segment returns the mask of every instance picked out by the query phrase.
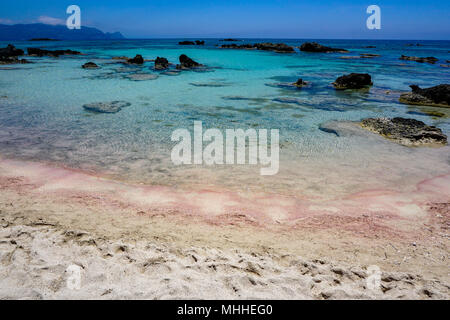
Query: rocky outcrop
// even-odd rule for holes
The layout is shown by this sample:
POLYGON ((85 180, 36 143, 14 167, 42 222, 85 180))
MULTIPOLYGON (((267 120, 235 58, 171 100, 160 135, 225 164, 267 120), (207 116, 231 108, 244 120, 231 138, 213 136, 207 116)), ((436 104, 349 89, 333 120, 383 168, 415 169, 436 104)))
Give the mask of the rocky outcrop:
POLYGON ((179 57, 180 64, 177 65, 176 68, 181 70, 186 69, 190 69, 202 66, 202 65, 193 60, 186 55, 184 54, 179 57))
POLYGON ((434 57, 423 57, 407 56, 403 55, 398 59, 402 60, 415 61, 420 63, 424 63, 424 62, 432 64, 436 63, 439 59, 438 59, 434 57))
POLYGON ((129 59, 127 61, 128 64, 143 64, 144 62, 144 60, 142 56, 138 54, 138 55, 135 56, 135 58, 129 59))
POLYGON ((37 48, 27 48, 28 54, 28 55, 33 56, 41 57, 46 56, 54 57, 58 57, 62 55, 81 55, 81 52, 70 50, 71 49, 65 50, 54 50, 54 51, 37 48))
POLYGON ((235 44, 224 44, 220 47, 226 49, 256 49, 254 45, 252 44, 243 44, 239 45, 235 44))
POLYGON ((226 38, 219 41, 226 42, 236 42, 241 40, 238 39, 230 38, 226 38))
POLYGON ((373 84, 371 78, 370 74, 352 73, 351 74, 345 75, 338 78, 332 83, 336 89, 340 90, 349 89, 358 89, 365 88, 372 85, 373 84))
POLYGON ((290 46, 283 43, 256 43, 254 44, 244 44, 240 45, 232 44, 225 44, 221 46, 221 48, 234 49, 254 49, 266 51, 271 51, 281 53, 290 53, 295 52, 294 48, 290 46))
POLYGON ((294 48, 290 46, 283 43, 275 43, 277 44, 269 43, 258 43, 254 44, 254 46, 257 50, 272 51, 282 53, 290 53, 295 52, 294 48))
POLYGON ((365 53, 361 53, 360 56, 362 58, 371 58, 380 57, 380 55, 378 54, 365 53))
POLYGON ((29 63, 29 61, 24 59, 18 59, 18 57, 24 55, 24 51, 20 49, 16 49, 13 45, 9 44, 8 46, 4 48, 0 48, 0 64, 10 64, 25 63, 29 63))
POLYGON ((298 88, 302 88, 308 85, 309 83, 300 78, 301 79, 299 79, 294 83, 293 84, 294 86, 298 88))
POLYGON ((443 145, 447 144, 447 137, 440 129, 433 126, 429 126, 422 122, 414 119, 409 119, 397 117, 392 119, 386 118, 369 118, 361 121, 361 126, 370 131, 379 134, 388 139, 407 146, 424 146, 443 145))
POLYGON ((16 57, 24 55, 24 51, 20 49, 15 48, 13 45, 10 44, 6 46, 8 47, 2 48, 0 48, 0 57, 8 58, 9 57, 16 57))
POLYGON ((205 43, 205 41, 197 40, 195 42, 193 41, 182 41, 177 44, 181 45, 204 45, 205 43))
POLYGON ((82 67, 84 69, 96 69, 100 67, 96 64, 92 62, 87 62, 89 63, 85 63, 82 67))
POLYGON ((195 42, 191 41, 182 41, 177 44, 181 45, 195 45, 195 42))
POLYGON ((114 101, 110 102, 106 102, 94 103, 83 105, 83 108, 88 111, 99 113, 115 113, 119 112, 122 108, 130 106, 131 104, 127 102, 121 101, 114 101))
POLYGON ((162 57, 157 57, 155 61, 155 70, 164 70, 168 68, 169 66, 169 62, 166 58, 162 57))
POLYGON ((399 101, 402 103, 416 105, 436 106, 441 107, 450 107, 450 84, 442 84, 440 85, 424 89, 422 89, 416 85, 411 85, 412 92, 401 94, 399 101))
POLYGON ((306 52, 326 53, 334 53, 332 52, 347 53, 348 51, 349 50, 339 48, 335 48, 324 46, 318 43, 314 42, 306 42, 308 43, 304 43, 300 46, 300 50, 306 52))

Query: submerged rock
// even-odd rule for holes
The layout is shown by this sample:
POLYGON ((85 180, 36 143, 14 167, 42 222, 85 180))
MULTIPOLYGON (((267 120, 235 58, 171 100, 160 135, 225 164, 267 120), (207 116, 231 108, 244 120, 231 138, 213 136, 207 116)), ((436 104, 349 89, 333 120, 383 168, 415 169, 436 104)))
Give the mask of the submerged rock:
POLYGON ((440 60, 434 57, 423 57, 407 56, 403 55, 398 59, 402 60, 415 61, 420 63, 424 63, 424 62, 433 64, 440 60))
POLYGON ((115 113, 119 112, 122 108, 127 107, 131 105, 130 103, 122 101, 114 101, 110 102, 106 102, 94 103, 83 105, 84 109, 92 112, 101 113, 115 113))
POLYGON ((163 70, 168 68, 169 66, 169 62, 166 58, 162 57, 157 57, 155 61, 155 69, 158 70, 163 70))
POLYGON ((361 121, 361 126, 370 131, 379 134, 384 137, 406 146, 416 146, 439 145, 443 145, 447 144, 447 137, 440 129, 433 126, 429 126, 422 122, 414 119, 409 119, 397 117, 392 119, 386 118, 369 118, 361 121))
POLYGON ((336 89, 340 90, 347 89, 359 89, 367 87, 373 85, 370 74, 352 73, 351 74, 345 75, 338 78, 332 83, 336 89))
POLYGON ((139 54, 134 57, 136 58, 129 59, 128 58, 127 63, 132 64, 142 64, 144 63, 144 59, 143 59, 142 55, 139 55, 139 54))
POLYGON ((380 57, 380 55, 378 54, 365 53, 361 53, 360 56, 362 58, 371 58, 380 57))
POLYGON ((54 51, 37 48, 27 48, 28 54, 28 55, 33 56, 41 57, 46 56, 54 57, 58 57, 62 55, 81 55, 82 53, 77 51, 69 50, 71 49, 63 50, 54 50, 54 51))
POLYGON ((136 74, 131 74, 126 76, 127 79, 134 81, 141 81, 154 80, 158 78, 158 76, 153 74, 143 73, 134 73, 136 74))
POLYGON ((402 94, 399 100, 401 103, 417 105, 423 105, 443 107, 450 107, 450 84, 442 84, 440 85, 423 89, 416 85, 411 85, 412 92, 402 94))
POLYGON ((335 48, 324 46, 318 43, 314 42, 306 42, 308 43, 304 43, 300 46, 300 50, 306 52, 326 53, 338 52, 343 53, 347 53, 348 51, 349 50, 339 48, 335 48))
POLYGON ((89 63, 85 63, 82 67, 84 69, 96 69, 100 67, 96 64, 92 62, 87 62, 89 63))
POLYGON ((193 60, 186 55, 184 54, 182 54, 179 58, 180 64, 179 64, 175 67, 178 69, 191 69, 193 68, 202 66, 202 65, 193 60))

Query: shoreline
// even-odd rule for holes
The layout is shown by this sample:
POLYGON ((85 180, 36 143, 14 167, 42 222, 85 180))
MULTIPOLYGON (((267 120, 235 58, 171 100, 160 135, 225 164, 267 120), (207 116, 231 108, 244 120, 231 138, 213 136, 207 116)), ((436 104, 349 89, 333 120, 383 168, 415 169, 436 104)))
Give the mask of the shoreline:
MULTIPOLYGON (((336 298, 449 298, 448 252, 449 186, 450 174, 423 181, 416 186, 416 191, 402 193, 376 189, 325 203, 286 199, 230 195, 211 191, 186 193, 153 186, 132 185, 93 176, 77 170, 50 167, 44 164, 11 160, 0 160, 0 209, 2 213, 1 245, 2 249, 0 272, 11 276, 0 295, 6 298, 15 296, 12 283, 24 275, 22 268, 35 270, 42 280, 24 281, 21 290, 44 286, 37 296, 43 298, 70 297, 100 298, 98 291, 68 292, 64 285, 65 273, 52 274, 51 269, 41 269, 33 256, 26 258, 22 252, 35 251, 45 259, 56 259, 59 271, 70 261, 59 260, 67 254, 60 251, 68 250, 72 263, 83 259, 88 278, 101 272, 91 265, 105 264, 112 275, 123 267, 120 262, 128 259, 126 252, 120 252, 120 258, 113 252, 113 265, 104 257, 106 248, 123 242, 130 250, 129 272, 138 275, 146 274, 142 269, 142 246, 152 246, 156 252, 163 249, 179 253, 170 263, 176 263, 177 269, 167 261, 154 264, 159 269, 168 271, 172 284, 187 281, 185 271, 193 268, 192 263, 205 262, 198 268, 206 273, 207 283, 219 283, 220 290, 214 294, 207 290, 211 297, 250 298, 254 297, 331 299, 336 298), (355 276, 351 268, 364 271, 369 265, 378 265, 386 277, 392 273, 397 274, 398 280, 382 281, 384 293, 373 293, 364 288, 364 277, 355 276), (47 289, 46 277, 58 277, 60 284, 57 291, 47 289), (245 265, 257 257, 264 267, 249 273, 245 265), (238 294, 226 284, 232 277, 240 278, 238 294), (273 286, 272 277, 288 289, 283 292, 273 286), (61 248, 42 246, 49 239, 55 239, 54 245, 61 244, 61 248), (210 274, 211 264, 225 268, 223 275, 217 270, 210 274), (347 271, 349 276, 331 271, 335 266, 347 271), (306 262, 309 267, 298 266, 298 261, 306 262), (317 277, 327 279, 321 284, 315 281, 317 277), (189 257, 191 250, 196 251, 196 258, 189 257), (295 278, 295 288, 288 284, 295 278), (242 267, 236 267, 242 259, 242 267), (272 287, 265 292, 263 287, 272 287), (266 295, 257 295, 262 290, 266 295)), ((190 288, 185 291, 179 288, 165 296, 147 292, 146 298, 208 298, 208 295, 196 297, 202 281, 188 281, 190 288)), ((113 290, 115 295, 104 298, 134 297, 125 293, 131 288, 123 283, 113 290)), ((103 278, 97 281, 106 292, 111 283, 103 278)), ((165 292, 168 287, 159 283, 158 287, 165 292)))

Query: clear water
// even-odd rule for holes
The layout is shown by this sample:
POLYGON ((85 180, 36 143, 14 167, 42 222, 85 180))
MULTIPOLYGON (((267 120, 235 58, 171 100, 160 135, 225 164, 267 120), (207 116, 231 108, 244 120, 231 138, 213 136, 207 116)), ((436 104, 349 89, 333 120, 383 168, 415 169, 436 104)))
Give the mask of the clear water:
MULTIPOLYGON (((319 130, 319 126, 330 120, 359 120, 366 117, 395 116, 414 118, 439 127, 450 137, 450 109, 406 106, 398 103, 399 92, 408 91, 410 83, 426 87, 450 82, 450 69, 440 66, 450 59, 450 41, 420 41, 424 46, 405 46, 409 41, 391 41, 319 40, 322 44, 349 49, 350 53, 317 54, 305 53, 283 54, 259 51, 218 49, 223 42, 208 39, 205 46, 186 47, 177 45, 179 39, 79 42, 16 42, 15 46, 24 49, 31 46, 52 49, 71 49, 83 52, 84 56, 66 56, 58 58, 30 58, 35 64, 0 66, 0 154, 7 157, 50 162, 97 172, 118 179, 149 184, 159 184, 182 188, 209 188, 260 191, 309 196, 341 195, 373 188, 407 188, 421 179, 450 172, 450 148, 408 148, 367 135, 338 136, 319 130), (170 159, 172 131, 178 128, 192 129, 194 120, 203 121, 204 128, 255 128, 280 129, 280 173, 275 176, 263 177, 259 175, 259 166, 173 166, 170 159), (144 66, 130 67, 110 59, 115 56, 133 57, 139 53, 146 59, 165 57, 175 64, 182 53, 209 67, 201 72, 185 71, 178 74, 167 74, 152 70, 153 62, 146 62, 144 66), (374 86, 366 92, 337 92, 330 85, 337 77, 351 72, 366 72, 372 75, 374 86), (96 114, 85 111, 82 107, 85 103, 115 101, 127 101, 132 105, 115 114, 96 114), (399 60, 400 54, 437 57, 441 60, 434 65, 399 60), (275 84, 295 82, 300 77, 312 83, 311 87, 300 90, 280 87, 275 84), (356 56, 360 53, 375 53, 382 56, 372 59, 341 59, 342 56, 356 56), (97 63, 102 69, 84 70, 80 66, 89 60, 97 63), (157 76, 150 80, 133 81, 142 74, 157 76), (374 44, 376 48, 363 48, 374 44)), ((300 46, 303 40, 247 39, 246 43, 270 41, 300 46)))

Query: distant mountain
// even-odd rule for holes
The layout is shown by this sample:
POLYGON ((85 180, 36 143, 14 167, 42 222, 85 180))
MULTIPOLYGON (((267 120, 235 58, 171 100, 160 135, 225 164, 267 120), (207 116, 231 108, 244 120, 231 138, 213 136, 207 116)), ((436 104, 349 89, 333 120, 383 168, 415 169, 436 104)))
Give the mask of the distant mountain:
POLYGON ((39 38, 46 38, 60 40, 109 40, 124 39, 123 35, 119 32, 111 33, 104 33, 96 28, 84 27, 78 30, 77 29, 71 30, 62 25, 49 25, 37 23, 38 24, 24 24, 8 25, 0 24, 0 41, 24 41, 39 38))

